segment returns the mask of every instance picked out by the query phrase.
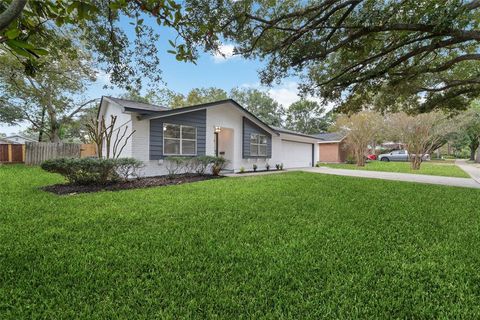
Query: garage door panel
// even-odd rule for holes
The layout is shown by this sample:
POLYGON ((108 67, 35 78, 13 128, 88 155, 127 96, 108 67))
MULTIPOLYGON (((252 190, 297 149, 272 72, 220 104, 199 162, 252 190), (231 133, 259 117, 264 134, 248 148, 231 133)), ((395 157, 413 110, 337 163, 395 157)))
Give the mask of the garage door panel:
POLYGON ((312 144, 290 141, 282 140, 282 160, 285 168, 293 168, 310 167, 312 164, 312 144))

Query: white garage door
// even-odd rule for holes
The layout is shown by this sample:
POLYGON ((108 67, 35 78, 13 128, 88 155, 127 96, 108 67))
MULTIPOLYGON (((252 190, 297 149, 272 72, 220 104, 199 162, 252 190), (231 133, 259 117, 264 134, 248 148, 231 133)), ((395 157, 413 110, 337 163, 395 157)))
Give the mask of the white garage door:
POLYGON ((304 143, 282 140, 282 159, 285 168, 290 168, 311 167, 312 157, 312 144, 308 143, 304 143))

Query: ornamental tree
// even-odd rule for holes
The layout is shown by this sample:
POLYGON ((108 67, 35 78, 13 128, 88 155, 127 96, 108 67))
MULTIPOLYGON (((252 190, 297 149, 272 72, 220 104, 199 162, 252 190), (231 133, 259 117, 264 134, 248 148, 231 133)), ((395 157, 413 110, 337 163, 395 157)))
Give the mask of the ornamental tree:
POLYGON ((434 112, 424 113, 416 115, 411 115, 401 112, 393 114, 387 117, 386 127, 389 133, 390 137, 403 143, 409 154, 412 169, 416 170, 420 169, 421 163, 425 155, 430 154, 435 150, 439 148, 447 142, 450 135, 456 131, 457 129, 452 120, 442 112, 436 111, 434 112))
POLYGON ((378 112, 366 110, 349 115, 342 114, 338 116, 335 125, 335 129, 343 132, 346 136, 345 142, 348 148, 353 152, 357 166, 364 166, 369 144, 378 139, 382 135, 382 131, 384 127, 384 121, 382 115, 378 112))

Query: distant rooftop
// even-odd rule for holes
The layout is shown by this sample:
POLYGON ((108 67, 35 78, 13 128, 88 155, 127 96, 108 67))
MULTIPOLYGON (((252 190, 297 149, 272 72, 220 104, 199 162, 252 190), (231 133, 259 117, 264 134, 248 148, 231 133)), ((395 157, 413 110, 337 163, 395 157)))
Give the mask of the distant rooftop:
POLYGON ((333 132, 331 133, 321 133, 313 135, 321 140, 326 141, 333 141, 331 142, 341 141, 345 136, 346 135, 340 132, 333 132))
POLYGON ((292 130, 279 127, 271 126, 274 129, 279 132, 287 133, 296 135, 303 136, 311 138, 318 138, 314 135, 311 135, 295 131, 292 130))

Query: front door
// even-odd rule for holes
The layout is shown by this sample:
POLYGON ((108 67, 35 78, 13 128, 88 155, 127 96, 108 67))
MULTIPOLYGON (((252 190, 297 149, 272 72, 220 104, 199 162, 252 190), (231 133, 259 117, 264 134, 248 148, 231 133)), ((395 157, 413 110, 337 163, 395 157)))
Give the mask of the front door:
POLYGON ((225 158, 228 162, 225 168, 230 170, 233 169, 234 149, 234 134, 233 129, 225 128, 221 128, 221 130, 215 133, 214 138, 214 143, 215 155, 221 157, 225 158))

